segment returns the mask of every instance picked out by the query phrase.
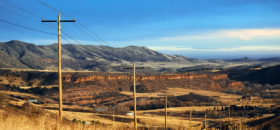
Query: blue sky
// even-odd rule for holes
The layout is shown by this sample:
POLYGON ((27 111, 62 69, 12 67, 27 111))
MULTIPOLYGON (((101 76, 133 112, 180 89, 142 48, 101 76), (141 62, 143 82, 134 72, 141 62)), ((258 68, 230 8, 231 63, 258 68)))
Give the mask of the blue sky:
MULTIPOLYGON (((77 21, 80 21, 84 24, 93 32, 103 39, 107 43, 98 42, 75 27, 80 23, 62 23, 62 30, 66 32, 81 44, 104 45, 116 47, 120 47, 132 45, 139 46, 144 46, 154 50, 170 54, 176 54, 198 58, 234 58, 247 56, 252 57, 262 57, 279 56, 280 52, 280 7, 280 0, 274 0, 197 0, 193 1, 183 0, 104 0, 85 0, 81 1, 73 0, 40 0, 62 11, 62 19, 71 19, 75 17, 77 21)), ((46 31, 56 33, 56 23, 41 23, 41 17, 48 19, 56 19, 57 12, 39 3, 38 0, 5 0, 28 11, 23 11, 12 6, 3 0, 0 0, 0 19, 4 19, 13 23, 46 31)), ((32 31, 16 27, 0 21, 0 41, 20 40, 37 44, 50 44, 56 42, 56 36, 32 31)), ((73 41, 63 41, 63 43, 76 43, 73 41)))

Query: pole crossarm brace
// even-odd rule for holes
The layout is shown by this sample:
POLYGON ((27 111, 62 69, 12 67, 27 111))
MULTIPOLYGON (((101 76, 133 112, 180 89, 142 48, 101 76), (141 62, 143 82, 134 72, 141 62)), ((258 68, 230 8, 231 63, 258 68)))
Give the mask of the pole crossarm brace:
POLYGON ((43 17, 41 22, 57 22, 58 24, 58 78, 59 94, 59 122, 62 123, 62 69, 61 65, 62 67, 61 60, 61 24, 59 23, 64 22, 75 22, 75 19, 71 20, 61 20, 61 17, 60 10, 58 14, 57 20, 44 20, 43 17))
MULTIPOLYGON (((72 20, 60 20, 59 22, 76 22, 75 18, 72 20)), ((44 20, 42 17, 42 22, 57 22, 59 21, 57 20, 44 20)))
MULTIPOLYGON (((135 67, 135 69, 145 69, 145 67, 135 67)), ((122 69, 133 69, 133 67, 125 67, 122 69)))

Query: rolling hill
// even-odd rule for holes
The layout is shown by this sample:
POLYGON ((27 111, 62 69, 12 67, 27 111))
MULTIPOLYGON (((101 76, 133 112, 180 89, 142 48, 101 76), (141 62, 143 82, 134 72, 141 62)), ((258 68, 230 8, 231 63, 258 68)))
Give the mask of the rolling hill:
MULTIPOLYGON (((64 44, 62 46, 62 55, 63 69, 68 70, 81 70, 104 71, 119 71, 119 66, 130 65, 135 62, 164 62, 171 63, 178 62, 186 64, 191 63, 202 62, 197 59, 187 58, 182 56, 174 55, 168 55, 157 52, 144 47, 130 46, 122 48, 116 48, 105 46, 84 45, 64 44)), ((3 68, 35 69, 48 69, 52 70, 57 68, 57 44, 45 45, 37 45, 15 40, 0 43, 0 67, 3 68)))
POLYGON ((280 79, 278 75, 280 72, 280 65, 276 65, 276 66, 269 67, 259 70, 244 69, 234 70, 227 72, 229 76, 230 79, 241 81, 249 81, 254 83, 267 84, 272 84, 272 85, 276 84, 280 84, 280 79))

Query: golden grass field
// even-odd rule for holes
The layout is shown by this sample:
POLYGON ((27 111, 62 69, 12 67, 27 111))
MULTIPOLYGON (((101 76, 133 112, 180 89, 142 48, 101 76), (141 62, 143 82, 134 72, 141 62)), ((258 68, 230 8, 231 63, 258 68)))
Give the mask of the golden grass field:
MULTIPOLYGON (((14 114, 10 114, 0 109, 0 130, 12 130, 16 129, 23 130, 34 130, 41 129, 45 130, 58 129, 68 130, 73 129, 78 129, 82 130, 87 129, 133 129, 133 122, 129 123, 126 123, 115 121, 112 119, 105 118, 100 116, 107 114, 103 114, 91 112, 87 112, 65 111, 63 113, 64 118, 70 120, 76 119, 89 122, 93 120, 100 122, 105 125, 85 125, 74 123, 67 123, 60 126, 57 126, 58 123, 56 119, 50 118, 47 116, 29 117, 24 115, 14 114)), ((216 96, 218 101, 226 103, 229 105, 241 105, 245 103, 241 101, 238 101, 239 95, 229 94, 224 93, 220 92, 215 92, 203 90, 198 90, 178 88, 171 88, 166 91, 175 96, 183 95, 193 93, 208 96, 216 96)), ((150 114, 157 112, 164 112, 164 109, 157 109, 155 110, 144 110, 136 112, 140 120, 139 127, 147 127, 145 128, 154 127, 163 127, 165 119, 164 116, 150 114)), ((190 128, 190 122, 188 117, 185 118, 172 116, 167 116, 167 123, 168 127, 175 129, 186 129, 190 128)), ((167 109, 168 112, 183 112, 192 110, 193 111, 202 111, 213 109, 216 107, 216 109, 221 109, 217 106, 193 106, 191 107, 172 107, 167 109)), ((28 98, 34 98, 36 99, 40 97, 31 94, 16 92, 4 91, 0 91, 0 94, 4 94, 23 97, 28 98)), ((204 118, 193 118, 192 125, 192 129, 201 129, 202 121, 204 121, 204 118)), ((163 94, 163 91, 158 93, 138 93, 136 97, 157 97, 163 94)), ((75 105, 63 105, 64 108, 69 108, 77 110, 92 110, 92 108, 87 107, 83 107, 75 105)), ((33 106, 40 107, 46 107, 51 108, 58 109, 58 104, 53 104, 49 103, 47 104, 32 104, 33 106)), ((17 106, 21 106, 27 101, 19 99, 15 99, 17 100, 8 101, 12 104, 17 106)), ((260 106, 271 105, 271 103, 266 104, 263 102, 254 101, 249 103, 260 106)), ((244 121, 253 120, 255 119, 238 118, 234 118, 235 122, 239 122, 244 121)), ((116 114, 114 117, 118 117, 130 119, 133 119, 133 116, 121 115, 116 114)), ((51 113, 57 115, 58 111, 51 109, 44 109, 51 113)), ((132 95, 132 92, 123 92, 121 94, 132 95)), ((222 120, 229 120, 227 117, 222 120)), ((216 120, 215 118, 210 120, 216 120)))

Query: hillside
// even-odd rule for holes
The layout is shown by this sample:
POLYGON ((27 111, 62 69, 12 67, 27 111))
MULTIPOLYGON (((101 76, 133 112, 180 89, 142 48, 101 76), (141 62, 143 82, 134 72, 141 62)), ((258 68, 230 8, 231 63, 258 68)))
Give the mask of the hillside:
MULTIPOLYGON (((63 44, 62 47, 62 55, 63 69, 72 70, 82 70, 105 71, 114 71, 119 70, 119 66, 129 65, 133 62, 173 62, 190 63, 201 62, 198 60, 175 55, 174 56, 163 54, 149 49, 145 47, 130 46, 122 48, 114 48, 106 46, 83 45, 63 44)), ((8 42, 0 43, 0 68, 10 68, 33 69, 56 69, 57 65, 57 44, 45 45, 37 45, 20 41, 13 40, 8 42)))
MULTIPOLYGON (((73 105, 103 105, 107 106, 119 103, 119 102, 128 103, 125 105, 130 105, 129 101, 133 99, 129 96, 120 93, 123 92, 128 92, 132 90, 132 81, 133 77, 131 74, 99 72, 65 72, 63 75, 64 97, 65 103, 73 105)), ((226 74, 205 74, 186 73, 182 74, 175 74, 153 75, 137 74, 137 93, 153 93, 160 92, 168 88, 182 88, 206 90, 217 91, 236 90, 240 90, 244 88, 244 86, 241 82, 230 80, 226 74)), ((57 89, 55 88, 57 83, 57 72, 24 71, 17 71, 5 69, 0 69, 0 89, 5 90, 13 90, 17 91, 18 87, 24 89, 28 92, 35 93, 46 96, 57 101, 57 89)))
POLYGON ((278 74, 280 73, 280 65, 276 65, 276 66, 269 67, 259 70, 242 69, 238 70, 231 71, 227 72, 229 76, 230 79, 242 81, 246 81, 258 83, 265 84, 280 84, 280 79, 278 74))

